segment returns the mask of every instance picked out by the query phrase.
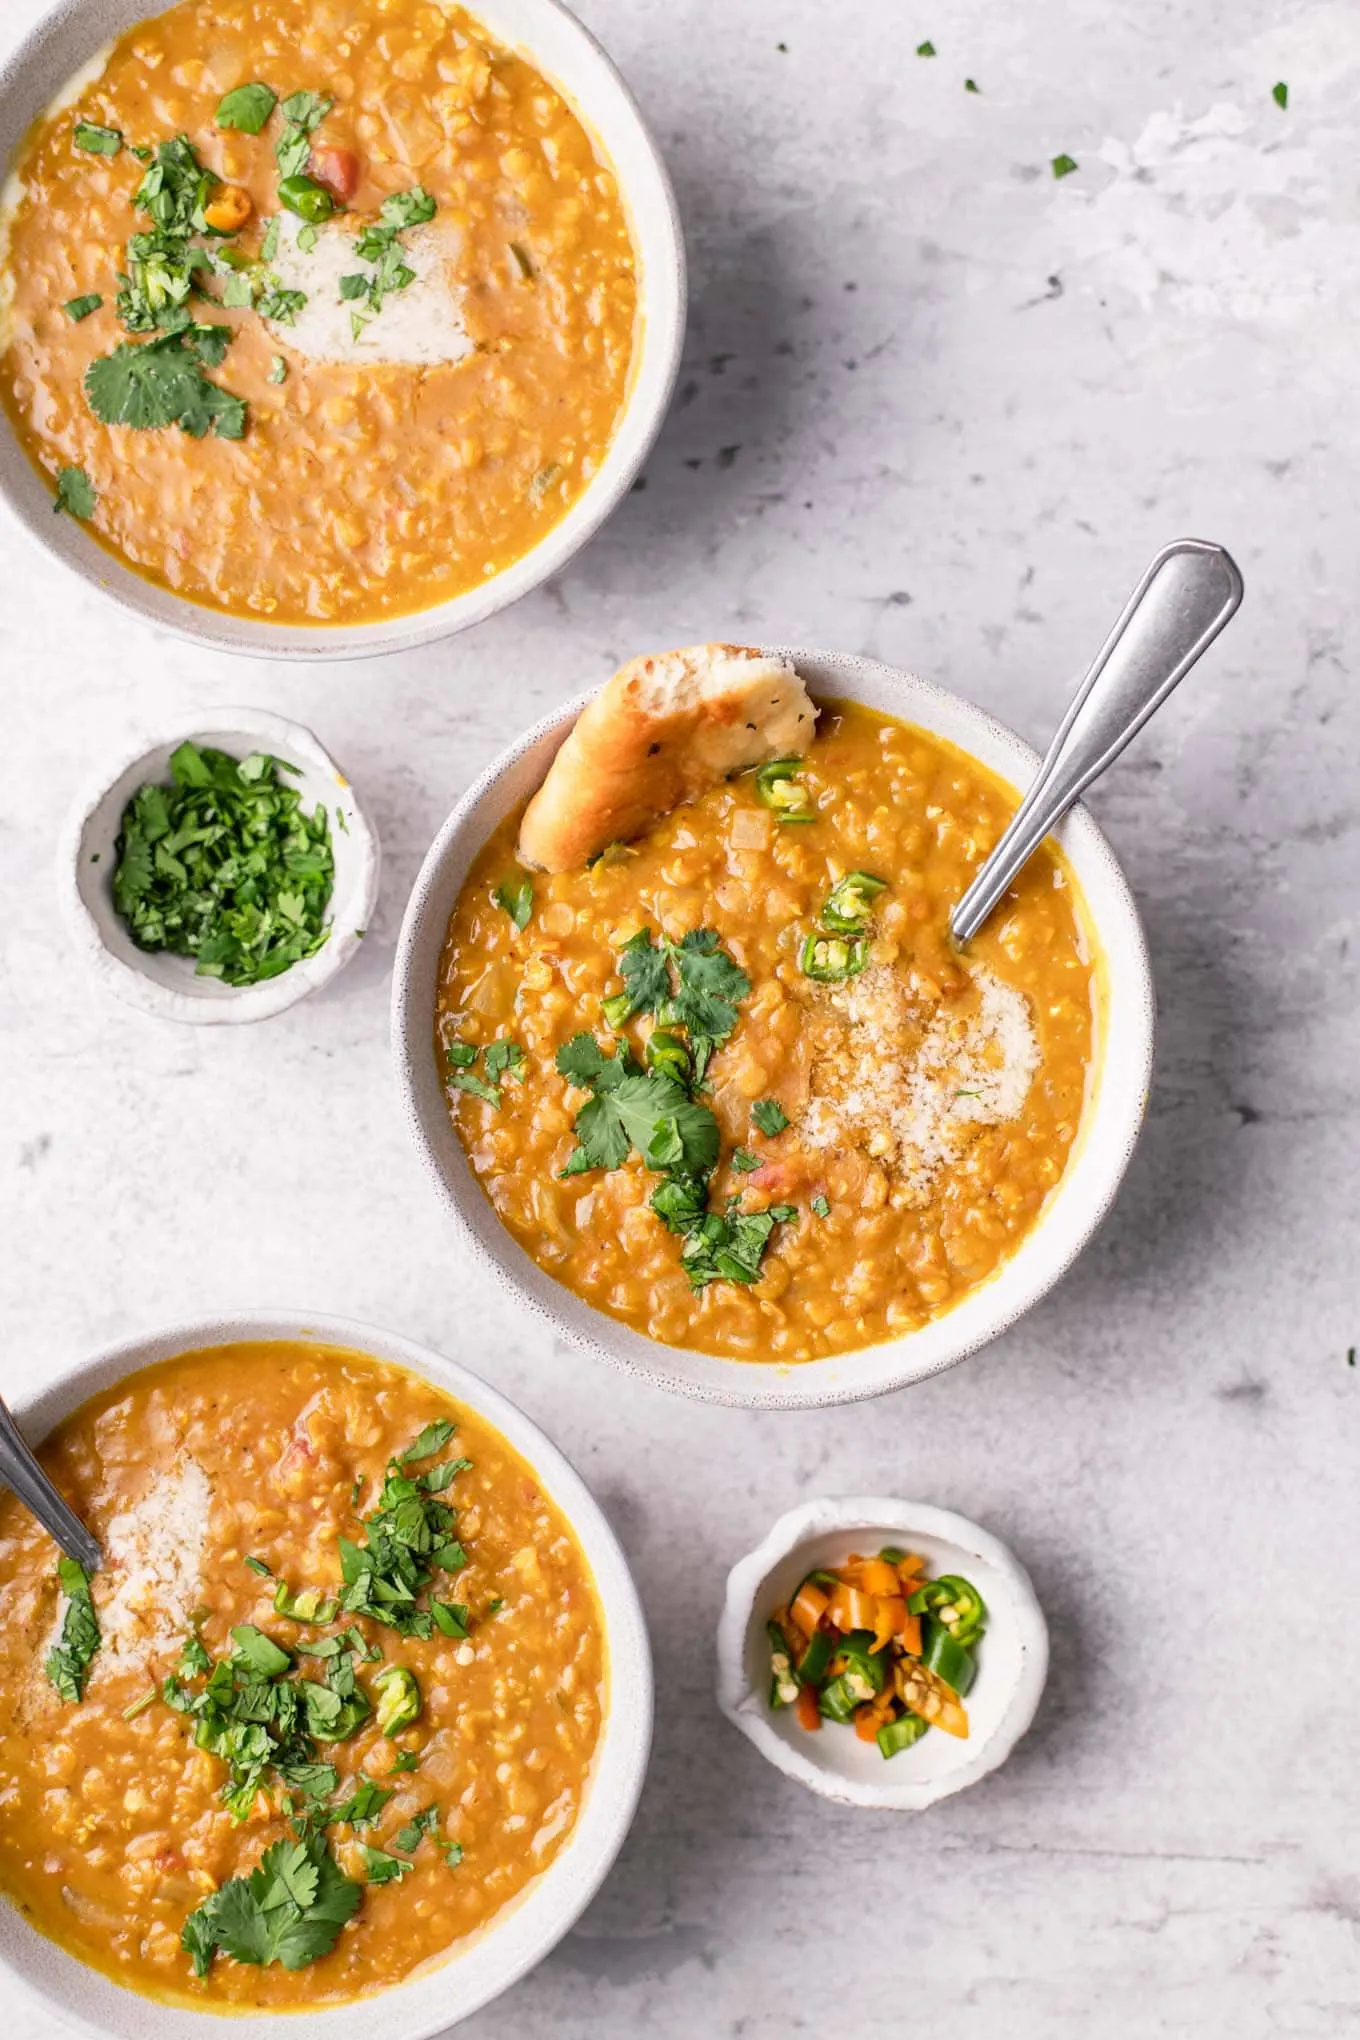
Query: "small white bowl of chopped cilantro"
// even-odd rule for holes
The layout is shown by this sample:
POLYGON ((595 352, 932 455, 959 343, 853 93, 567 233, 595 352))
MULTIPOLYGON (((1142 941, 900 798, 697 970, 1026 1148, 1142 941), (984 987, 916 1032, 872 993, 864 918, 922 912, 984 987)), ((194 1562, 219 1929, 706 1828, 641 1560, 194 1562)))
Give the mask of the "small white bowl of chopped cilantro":
POLYGON ((275 1016, 334 977, 357 951, 375 907, 380 865, 378 841, 348 780, 311 731, 262 709, 210 709, 136 741, 75 805, 60 844, 58 870, 63 908, 71 937, 101 983, 119 999, 155 1017, 192 1024, 236 1024, 275 1016))
POLYGON ((724 1713, 771 1763, 804 1786, 841 1804, 915 1812, 976 1782, 1003 1763, 1033 1722, 1049 1668, 1047 1626, 1027 1573, 999 1539, 959 1514, 923 1504, 881 1497, 815 1498, 780 1517, 761 1544, 731 1570, 718 1635, 718 1699, 724 1713))

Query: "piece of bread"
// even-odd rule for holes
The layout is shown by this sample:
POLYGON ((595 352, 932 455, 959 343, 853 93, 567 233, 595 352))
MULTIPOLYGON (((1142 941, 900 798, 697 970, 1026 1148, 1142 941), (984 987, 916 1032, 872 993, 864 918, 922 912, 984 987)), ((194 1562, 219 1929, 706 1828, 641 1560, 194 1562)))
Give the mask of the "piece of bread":
POLYGON ((556 872, 579 868, 610 843, 630 840, 665 812, 694 799, 727 776, 775 758, 805 754, 813 738, 817 711, 792 664, 737 645, 708 644, 637 658, 620 668, 582 712, 525 812, 517 852, 524 865, 556 872))

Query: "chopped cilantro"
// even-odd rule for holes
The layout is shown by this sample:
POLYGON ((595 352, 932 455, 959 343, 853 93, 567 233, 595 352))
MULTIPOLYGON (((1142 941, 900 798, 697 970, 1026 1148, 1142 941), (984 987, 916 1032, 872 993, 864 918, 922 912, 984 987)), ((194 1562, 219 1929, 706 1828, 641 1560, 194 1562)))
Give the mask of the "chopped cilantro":
POLYGON ((456 1040, 445 1045, 445 1058, 453 1068, 468 1068, 474 1065, 480 1052, 477 1046, 456 1040))
POLYGON ((411 1751, 400 1751, 392 1763, 392 1770, 396 1773, 409 1772, 417 1769, 419 1761, 418 1753, 411 1751))
POLYGON ((463 1847, 461 1843, 444 1840, 435 1836, 436 1845, 444 1856, 447 1866, 451 1868, 456 1867, 461 1863, 463 1856, 463 1847))
POLYGON ((65 466, 58 471, 56 493, 53 508, 56 513, 64 511, 80 519, 87 519, 93 515, 97 502, 97 493, 85 470, 78 466, 65 466))
POLYGON ((692 929, 676 944, 663 936, 655 945, 650 930, 644 928, 625 945, 619 959, 631 1012, 654 1012, 664 1026, 684 1025, 696 1043, 703 1038, 716 1045, 726 1040, 737 1024, 737 1003, 751 991, 749 978, 723 949, 713 929, 692 929))
POLYGON ((189 323, 189 299, 213 265, 213 255, 193 238, 208 232, 205 209, 219 180, 202 164, 188 138, 179 134, 160 143, 133 196, 133 205, 147 216, 151 224, 128 240, 117 300, 118 315, 129 332, 174 331, 189 323))
POLYGON ((246 1624, 234 1627, 231 1632, 234 1647, 232 1663, 259 1679, 272 1680, 287 1672, 292 1664, 292 1657, 255 1625, 246 1624))
POLYGON ((693 1288, 697 1290, 720 1278, 748 1286, 759 1280, 762 1259, 776 1222, 792 1214, 792 1207, 776 1206, 765 1212, 746 1213, 733 1209, 725 1213, 708 1213, 687 1236, 681 1248, 681 1264, 693 1288))
POLYGON ((469 1069, 455 1069, 449 1079, 450 1087, 478 1098, 498 1110, 502 1101, 502 1094, 498 1087, 490 1083, 469 1069))
POLYGON ((185 742, 170 757, 173 785, 144 784, 123 811, 113 885, 114 905, 139 948, 195 957, 198 975, 215 976, 232 985, 248 985, 275 976, 319 950, 330 934, 325 917, 333 879, 333 858, 325 808, 306 816, 298 791, 282 782, 280 761, 259 752, 239 761, 219 751, 185 742))
POLYGON ((432 1598, 430 1605, 431 1613, 438 1628, 447 1637, 454 1640, 465 1640, 469 1634, 467 1623, 469 1610, 467 1604, 447 1603, 432 1598))
POLYGON ((286 179, 303 171, 311 153, 311 134, 330 110, 333 102, 330 98, 307 91, 297 91, 283 101, 280 109, 285 122, 283 134, 275 146, 275 157, 280 179, 286 179))
POLYGON ((359 259, 372 265, 371 273, 350 272, 340 278, 340 298, 345 301, 365 301, 374 315, 381 310, 385 295, 411 285, 417 273, 407 265, 399 235, 403 229, 431 220, 437 210, 435 201, 418 185, 402 193, 391 194, 381 203, 379 220, 366 226, 354 239, 354 252, 359 259))
POLYGON ((122 145, 123 138, 120 130, 81 120, 74 125, 72 138, 75 147, 89 153, 110 157, 116 156, 122 145))
POLYGON ((414 1865, 408 1860, 393 1855, 388 1851, 365 1844, 359 1844, 359 1855, 366 1874, 366 1881, 371 1884, 378 1885, 403 1878, 414 1870, 414 1865))
POLYGON ((103 299, 100 293, 91 293, 72 298, 64 303, 63 309, 70 320, 74 323, 79 323, 102 306, 103 299))
POLYGON ((295 324, 297 316, 306 306, 308 296, 302 291, 273 285, 261 294, 256 309, 262 318, 288 325, 295 324))
POLYGON ((521 1085, 526 1081, 527 1072, 525 1066, 527 1058, 523 1047, 512 1039, 503 1036, 489 1044, 484 1051, 484 1064, 489 1078, 495 1082, 505 1075, 513 1076, 521 1085))
POLYGON ((448 1504, 434 1498, 433 1487, 447 1487, 456 1472, 466 1469, 465 1460, 414 1478, 407 1469, 415 1462, 435 1455, 452 1435, 453 1425, 442 1419, 426 1427, 401 1455, 389 1462, 376 1509, 364 1519, 367 1535, 363 1546, 341 1537, 338 1549, 345 1586, 340 1605, 347 1613, 364 1615, 403 1634, 428 1640, 437 1625, 429 1609, 417 1606, 419 1592, 431 1583, 437 1570, 456 1572, 466 1563, 466 1554, 454 1535, 457 1514, 448 1504))
POLYGON ((1283 110, 1288 108, 1289 88, 1286 82, 1282 81, 1276 83, 1272 89, 1272 98, 1277 106, 1283 110))
POLYGON ((121 1711, 121 1718, 127 1722, 138 1718, 160 1699, 159 1689, 153 1685, 146 1693, 121 1711))
POLYGON ((1061 179, 1074 172, 1079 168, 1078 162, 1066 153, 1062 153, 1051 159, 1051 165, 1052 173, 1055 179, 1061 179))
POLYGON ((504 1598, 498 1597, 492 1600, 488 1605, 486 1612, 488 1616, 494 1616, 505 1606, 504 1598))
POLYGON ((432 1456, 446 1445, 454 1434, 455 1426, 449 1419, 437 1419, 426 1425, 416 1437, 392 1462, 400 1468, 432 1456))
POLYGON ((212 1669, 212 1660, 196 1631, 191 1633, 185 1640, 181 1650, 180 1670, 187 1678, 207 1674, 212 1669))
POLYGON ((254 303, 255 289, 254 282, 248 273, 232 273, 226 278, 220 301, 225 308, 248 308, 254 303))
POLYGON ((492 899, 509 915, 517 929, 522 931, 527 925, 532 913, 534 896, 532 880, 527 875, 521 875, 519 882, 504 881, 493 890, 492 899))
POLYGON ((964 90, 969 93, 977 94, 981 91, 975 80, 971 78, 966 78, 964 82, 964 90))
POLYGON ((760 1156, 743 1147, 738 1147, 730 1157, 730 1168, 739 1173, 751 1173, 762 1165, 760 1156))
POLYGON ((751 1112, 752 1120, 761 1133, 773 1137, 789 1126, 789 1118, 776 1100, 764 1099, 753 1104, 751 1112))
POLYGON ((824 1194, 818 1194, 811 1199, 811 1210, 820 1218, 825 1219, 830 1216, 831 1206, 824 1194))
POLYGON ((204 1976, 218 1952, 240 1963, 262 1966, 277 1962, 290 1971, 298 1969, 331 1951, 343 1926, 359 1908, 363 1888, 345 1876, 330 1853, 323 1836, 314 1834, 303 1840, 282 1840, 269 1847, 248 1877, 231 1878, 185 1919, 180 1942, 192 1960, 195 1975, 204 1976))
POLYGON ((305 254, 313 251, 317 244, 319 236, 317 226, 310 222, 305 222, 297 229, 296 244, 299 251, 305 254))
POLYGON ((89 1576, 76 1561, 64 1556, 58 1560, 58 1580, 67 1602, 59 1638, 43 1662, 46 1676, 62 1700, 76 1703, 82 1699, 90 1667, 100 1643, 100 1630, 90 1591, 89 1576))
POLYGON ((409 1853, 414 1853, 425 1835, 433 1833, 439 1818, 438 1806, 432 1803, 417 1814, 399 1830, 394 1839, 394 1847, 409 1853))
POLYGON ((226 94, 218 104, 214 117, 216 128, 236 130, 254 135, 260 133, 267 123, 277 102, 276 95, 270 87, 256 81, 239 86, 226 94))
MULTIPOLYGON (((288 365, 284 357, 280 355, 274 355, 271 360, 271 364, 268 379, 271 384, 282 384, 288 377, 288 365)), ((342 812, 337 809, 337 819, 342 819, 342 812)))
POLYGON ((260 245, 259 260, 266 265, 271 264, 275 259, 281 227, 281 216, 275 214, 267 222, 260 245))
POLYGON ((933 58, 937 53, 934 44, 929 40, 925 40, 916 46, 916 55, 921 58, 933 58))

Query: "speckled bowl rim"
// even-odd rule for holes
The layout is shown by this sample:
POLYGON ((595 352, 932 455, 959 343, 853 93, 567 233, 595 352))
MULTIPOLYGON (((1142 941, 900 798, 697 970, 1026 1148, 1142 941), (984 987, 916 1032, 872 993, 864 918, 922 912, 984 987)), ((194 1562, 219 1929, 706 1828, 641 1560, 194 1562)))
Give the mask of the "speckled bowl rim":
POLYGON ((237 705, 184 714, 130 737, 112 764, 102 765, 73 803, 59 837, 56 868, 59 901, 66 930, 82 960, 104 990, 150 1017, 195 1025, 239 1025, 276 1016, 333 980, 358 952, 376 906, 381 874, 380 841, 352 782, 310 729, 267 710, 237 705), (344 857, 352 872, 343 897, 332 895, 332 933, 321 949, 272 979, 246 987, 215 987, 218 997, 177 991, 151 975, 130 943, 127 959, 113 951, 107 937, 117 918, 110 897, 93 909, 81 891, 80 874, 85 861, 87 833, 111 789, 161 751, 192 739, 205 739, 239 737, 246 751, 267 750, 303 761, 321 778, 330 777, 343 789, 346 818, 344 857))
MULTIPOLYGON (((1155 1019, 1153 979, 1136 903, 1110 846, 1084 805, 1075 806, 1054 833, 1078 880, 1105 979, 1100 1063, 1074 1153, 1052 1200, 1015 1253, 950 1311, 902 1337, 797 1366, 726 1360, 649 1340, 574 1296, 539 1268, 502 1225, 474 1177, 444 1108, 432 1051, 438 956, 451 907, 473 857, 509 808, 539 782, 548 761, 595 689, 544 716, 492 762, 461 797, 428 851, 406 907, 394 965, 391 1032, 402 1113, 424 1168, 454 1219, 473 1264, 576 1348, 675 1393, 718 1404, 758 1408, 819 1408, 871 1398, 942 1372, 996 1338, 1039 1301, 1075 1261, 1114 1200, 1141 1131, 1151 1078, 1155 1019)), ((1003 724, 959 696, 898 668, 858 655, 776 645, 764 649, 794 662, 816 697, 857 700, 862 689, 880 697, 868 704, 952 741, 1021 791, 1040 764, 1037 754, 1003 724)))
POLYGON ((927 1504, 872 1496, 811 1499, 780 1516, 760 1544, 730 1569, 717 1637, 717 1697, 722 1712, 774 1766, 806 1788, 846 1806, 916 1812, 972 1785, 1004 1763, 1032 1723, 1046 1683, 1049 1659, 1048 1626, 1028 1573, 1000 1539, 962 1515, 927 1504), (1002 1716, 981 1744, 942 1742, 957 1760, 949 1771, 930 1781, 903 1778, 886 1763, 881 1784, 837 1775, 820 1762, 821 1738, 806 1736, 807 1751, 784 1742, 771 1725, 764 1696, 753 1692, 745 1672, 752 1625, 765 1626, 767 1602, 761 1596, 772 1570, 801 1545, 836 1532, 859 1541, 867 1531, 869 1544, 886 1532, 912 1547, 917 1541, 950 1543, 987 1564, 1003 1581, 1019 1644, 1019 1661, 1002 1716))
POLYGON ((259 1309, 194 1317, 118 1341, 81 1361, 57 1367, 43 1389, 14 1403, 14 1415, 33 1444, 87 1400, 137 1370, 181 1353, 243 1340, 312 1341, 354 1349, 425 1378, 485 1419, 527 1461, 567 1520, 586 1557, 603 1614, 608 1664, 608 1701, 590 1783, 573 1833, 559 1855, 514 1901, 460 1951, 404 1983, 345 2005, 278 2015, 211 2012, 160 2004, 114 1983, 45 1939, 0 1897, 0 1973, 88 2040, 179 2040, 188 2026, 249 2034, 273 2026, 303 2040, 432 2040, 489 2003, 534 1968, 570 1930, 605 1880, 632 1825, 648 1767, 653 1721, 651 1649, 641 1601, 616 1533, 578 1471, 535 1421, 481 1376, 417 1342, 358 1320, 292 1309, 259 1309))
MULTIPOLYGON (((74 518, 52 516, 52 497, 4 418, 0 418, 0 500, 25 534, 108 602, 190 643, 235 654, 295 662, 360 659, 429 644, 473 627, 517 601, 567 566, 626 497, 661 429, 678 376, 686 326, 687 280, 683 228, 666 164, 630 89, 602 45, 561 0, 470 0, 469 10, 497 39, 521 51, 544 71, 600 144, 617 175, 638 255, 640 292, 633 364, 620 420, 598 472, 566 515, 527 553, 485 582, 447 601, 389 619, 351 625, 278 625, 200 605, 142 577, 94 540, 74 518), (607 107, 605 119, 582 106, 583 93, 607 107)), ((0 61, 0 182, 32 122, 87 61, 127 26, 165 11, 176 0, 58 0, 0 61)))

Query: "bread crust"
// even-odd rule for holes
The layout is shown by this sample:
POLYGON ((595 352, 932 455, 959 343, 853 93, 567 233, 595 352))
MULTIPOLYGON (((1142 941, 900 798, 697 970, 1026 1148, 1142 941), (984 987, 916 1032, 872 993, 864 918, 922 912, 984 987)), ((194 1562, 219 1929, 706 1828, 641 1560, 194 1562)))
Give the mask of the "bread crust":
POLYGON ((803 755, 813 739, 817 711, 794 667, 750 648, 716 643, 638 657, 619 669, 582 712, 525 812, 517 852, 524 865, 552 872, 578 868, 611 843, 631 840, 664 813, 695 799, 726 776, 777 757, 803 755))

